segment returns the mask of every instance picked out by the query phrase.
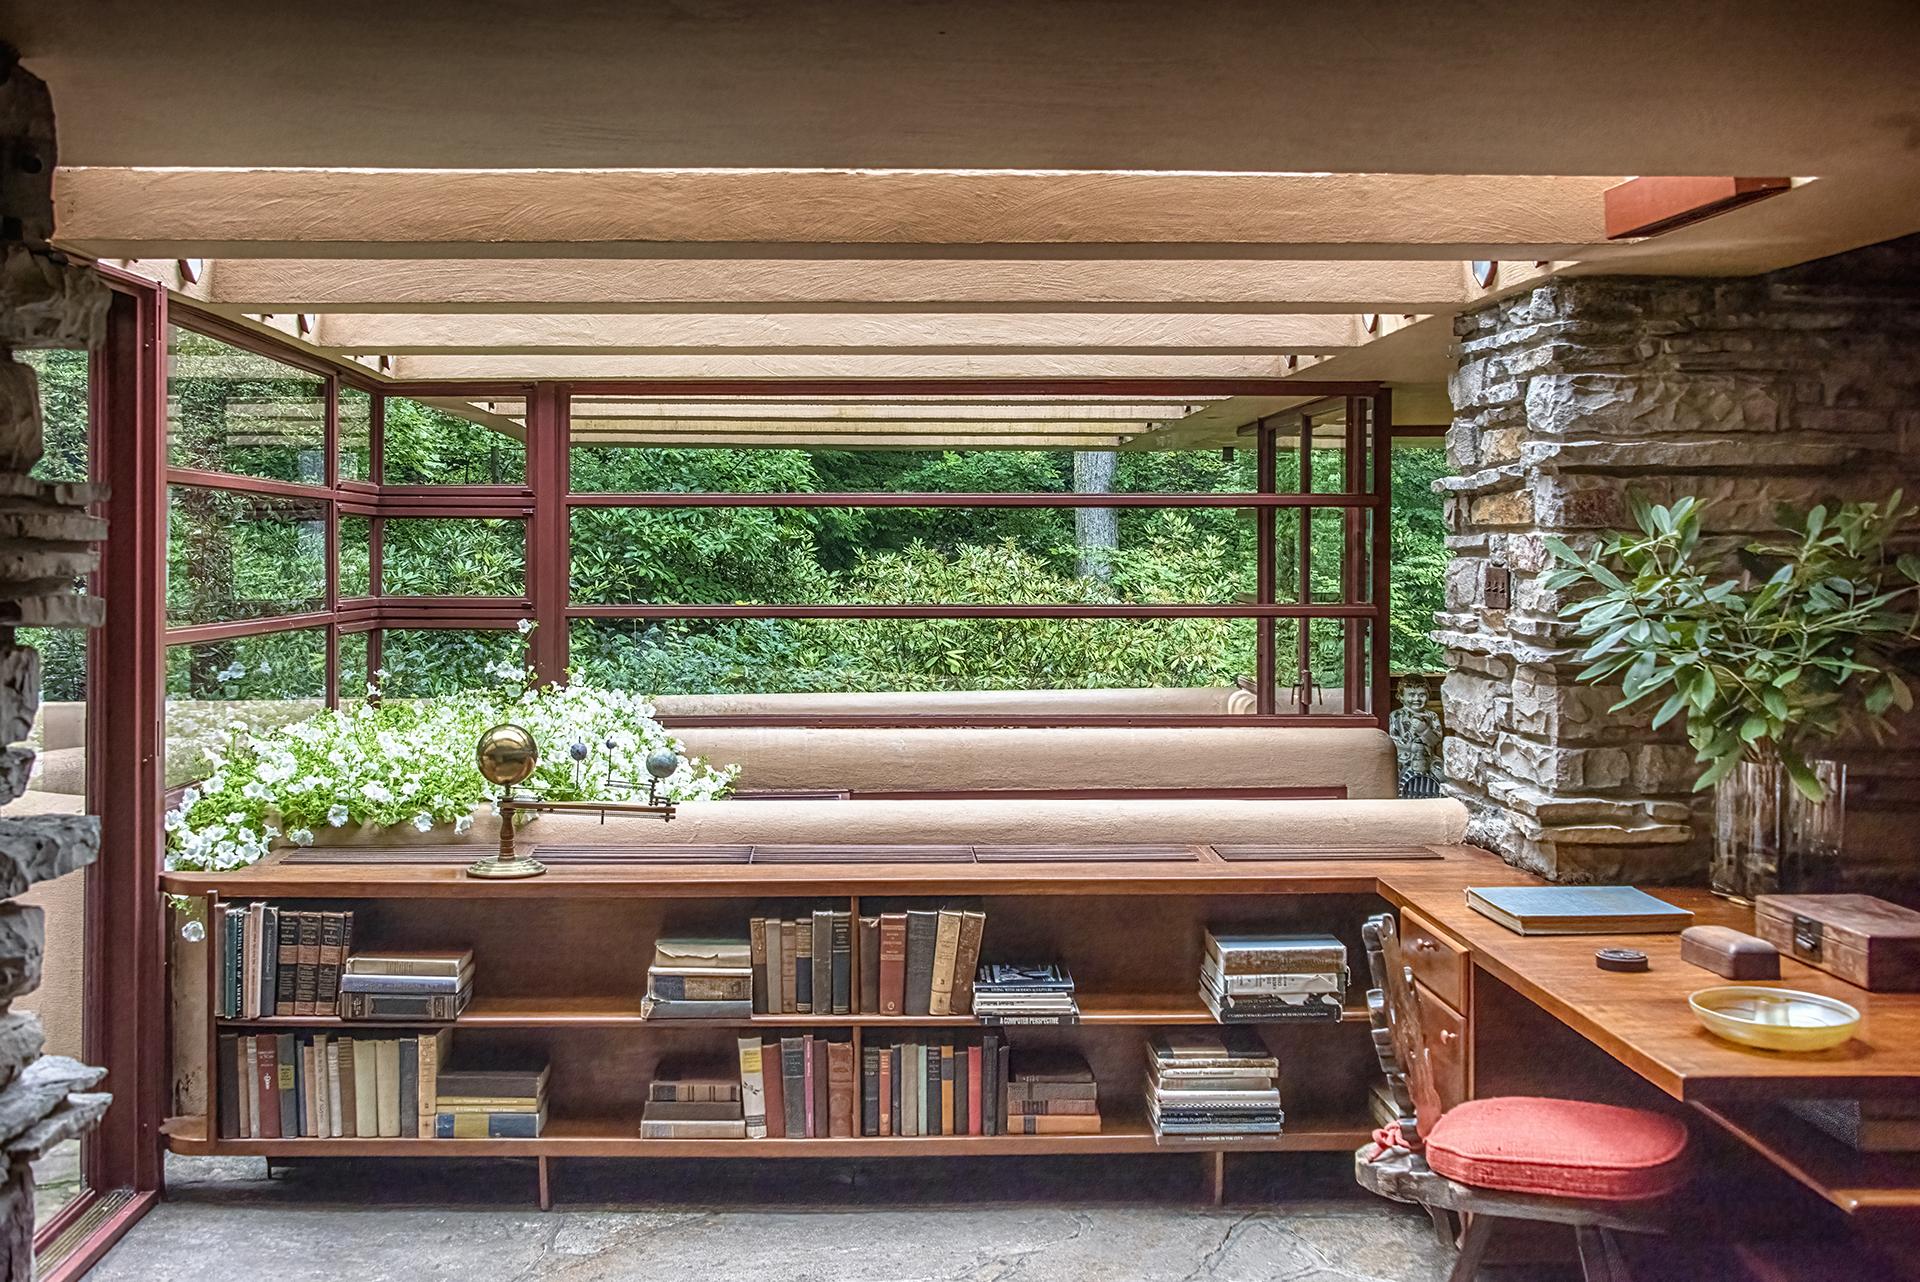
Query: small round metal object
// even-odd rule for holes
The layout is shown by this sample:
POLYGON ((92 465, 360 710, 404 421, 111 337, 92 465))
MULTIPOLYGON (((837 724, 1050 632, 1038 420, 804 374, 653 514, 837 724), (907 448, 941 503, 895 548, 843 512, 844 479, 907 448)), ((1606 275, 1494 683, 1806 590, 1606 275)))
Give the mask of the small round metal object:
POLYGON ((1650 967, 1647 954, 1639 950, 1622 948, 1601 948, 1595 954, 1596 965, 1601 969, 1610 971, 1631 973, 1648 971, 1650 967))
POLYGON ((657 780, 663 781, 670 777, 681 767, 681 757, 669 748, 659 748, 650 753, 646 759, 645 766, 650 776, 657 780))
POLYGON ((532 775, 539 761, 538 748, 530 732, 518 725, 502 724, 485 731, 478 742, 476 754, 479 771, 490 782, 503 787, 518 784, 532 775))
POLYGON ((569 753, 572 759, 577 762, 585 761, 589 754, 589 747, 585 742, 577 741, 569 747, 569 753))

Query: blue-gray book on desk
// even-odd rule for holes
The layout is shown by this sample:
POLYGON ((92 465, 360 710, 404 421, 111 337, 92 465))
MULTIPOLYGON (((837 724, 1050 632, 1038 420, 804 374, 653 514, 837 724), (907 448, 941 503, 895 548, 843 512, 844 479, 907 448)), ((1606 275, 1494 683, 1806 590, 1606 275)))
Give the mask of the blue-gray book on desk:
POLYGON ((1693 913, 1629 886, 1525 886, 1509 887, 1467 888, 1467 903, 1477 911, 1522 935, 1668 933, 1680 932, 1692 923, 1693 913))

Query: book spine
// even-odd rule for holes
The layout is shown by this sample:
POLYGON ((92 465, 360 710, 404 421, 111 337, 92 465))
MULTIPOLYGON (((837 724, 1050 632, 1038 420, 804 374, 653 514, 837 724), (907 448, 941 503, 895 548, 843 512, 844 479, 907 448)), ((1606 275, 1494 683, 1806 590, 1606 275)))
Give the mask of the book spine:
POLYGON ((448 1036, 444 1031, 421 1036, 419 1040, 419 1111, 415 1117, 415 1133, 418 1138, 432 1138, 435 1133, 435 1117, 437 1113, 437 1085, 442 1043, 448 1036))
POLYGON ((768 1138, 783 1138, 787 1136, 784 1105, 782 1049, 778 1040, 761 1044, 761 1055, 765 1121, 768 1138))
POLYGON ((1098 1101, 1089 1099, 1019 1099, 1009 1101, 1009 1113, 1014 1116, 1051 1115, 1098 1115, 1098 1101))
POLYGON ((1220 976, 1216 970, 1209 973, 1209 981, 1230 996, 1255 995, 1286 995, 1343 994, 1347 986, 1345 972, 1303 973, 1274 973, 1236 974, 1220 976))
POLYGON ((301 1039, 298 1089, 301 1097, 301 1133, 308 1137, 320 1137, 323 1133, 318 1125, 315 1083, 316 1079, 315 1066, 314 1041, 310 1036, 301 1039))
POLYGON ((996 1134, 1008 1134, 1006 1106, 1007 1094, 1011 1080, 1010 1045, 1003 1043, 998 1048, 998 1070, 996 1076, 997 1108, 996 1117, 998 1127, 996 1134))
POLYGON ((905 979, 904 1010, 907 1015, 930 1015, 931 991, 938 923, 938 913, 930 911, 912 910, 907 913, 906 970, 905 979))
POLYGON ((399 1041, 399 1106, 396 1129, 399 1135, 410 1136, 417 1130, 417 1119, 420 1108, 419 1079, 419 1038, 409 1037, 399 1041))
POLYGON ((529 1139, 538 1137, 544 1124, 544 1114, 519 1112, 503 1113, 454 1113, 440 1112, 435 1118, 435 1134, 437 1138, 458 1139, 529 1139))
POLYGON ((684 1001, 724 1001, 747 1002, 751 1010, 758 1010, 751 1006, 753 992, 749 976, 688 976, 664 974, 650 974, 649 990, 652 995, 665 1000, 684 1001))
POLYGON ((937 916, 935 943, 930 981, 928 1014, 945 1015, 952 1013, 951 994, 958 952, 961 915, 958 910, 942 909, 937 916))
POLYGON ((374 1043, 376 1070, 377 1134, 383 1138, 398 1137, 400 1125, 401 1091, 400 1061, 397 1041, 389 1039, 374 1043))
POLYGON ((882 1134, 880 1127, 881 1107, 880 1103, 881 1051, 877 1046, 865 1045, 862 1052, 861 1095, 861 1135, 870 1137, 882 1134))
POLYGON ((811 948, 812 976, 811 991, 814 1013, 833 1013, 833 991, 832 959, 833 949, 833 913, 828 910, 815 910, 811 920, 811 948))
POLYGON ((297 1077, 298 1055, 296 1039, 291 1033, 274 1035, 274 1059, 276 1070, 275 1097, 278 1108, 279 1133, 282 1138, 294 1138, 299 1136, 298 1116, 295 1105, 295 1082, 297 1077))
POLYGON ((956 1082, 955 1047, 944 1042, 940 1049, 941 1133, 949 1135, 958 1133, 955 1128, 956 1110, 956 1082))
POLYGON ((331 1013, 338 999, 340 971, 344 963, 349 914, 337 912, 322 913, 320 952, 316 977, 315 1013, 331 1013))
POLYGON ((814 1008, 812 945, 813 935, 811 919, 795 919, 795 939, 796 1013, 812 1013, 814 1008))
POLYGON ((808 1106, 811 1096, 807 1089, 806 1076, 807 1058, 805 1040, 800 1037, 786 1037, 781 1039, 782 1090, 785 1120, 784 1133, 786 1138, 804 1138, 811 1132, 807 1124, 808 1106))
POLYGON ((1099 1134, 1101 1127, 1099 1116, 1077 1116, 1023 1115, 1009 1120, 1009 1132, 1016 1134, 1099 1134))
POLYGON ((369 1141, 380 1134, 380 1056, 375 1043, 365 1038, 340 1038, 340 1131, 369 1141))
POLYGON ((298 959, 299 961, 298 913, 283 910, 278 913, 278 925, 276 939, 276 976, 274 1013, 278 1016, 293 1016, 296 1012, 298 959))
POLYGON ((953 1115, 951 1133, 958 1135, 969 1133, 969 1096, 971 1084, 968 1074, 969 1068, 968 1046, 955 1046, 952 1056, 952 1083, 953 1115))
POLYGON ((859 979, 855 1013, 874 1014, 880 1011, 879 986, 879 917, 862 917, 858 923, 856 956, 859 979))
POLYGON ((923 1067, 923 1134, 936 1136, 942 1134, 943 1102, 942 1048, 936 1045, 928 1044, 921 1049, 925 1059, 923 1067))
POLYGON ((238 1064, 239 1134, 246 1138, 258 1138, 257 1114, 258 1108, 258 1052, 254 1035, 246 1035, 240 1038, 240 1055, 238 1064))
POLYGON ((879 1052, 878 1074, 879 1078, 877 1091, 879 1118, 877 1135, 890 1136, 895 1135, 895 1120, 897 1113, 897 1079, 894 1068, 898 1055, 898 1048, 881 1048, 879 1052))
POLYGON ((261 962, 259 1012, 261 1016, 270 1016, 276 1013, 278 989, 277 967, 279 951, 279 909, 270 904, 264 906, 261 915, 261 933, 260 952, 261 962))
POLYGON ((752 1007, 755 1014, 769 1013, 767 979, 768 945, 765 917, 755 916, 749 920, 749 942, 751 975, 751 993, 752 1007))
POLYGON ((811 1114, 815 1136, 823 1138, 829 1137, 833 1095, 828 1038, 823 1036, 811 1038, 810 1063, 813 1073, 813 1098, 811 1114))
POLYGON ((217 1094, 217 1134, 219 1138, 240 1138, 239 1113, 240 1058, 242 1054, 238 1034, 224 1033, 218 1036, 215 1089, 217 1094))
POLYGON ((317 1013, 318 968, 320 948, 320 915, 315 912, 301 912, 296 915, 298 919, 298 953, 295 1008, 295 1015, 313 1015, 317 1013))
POLYGON ((986 1134, 983 1110, 984 1098, 984 1083, 982 1079, 984 1068, 984 1056, 982 1047, 977 1043, 967 1047, 967 1133, 971 1135, 986 1134))
POLYGON ((895 1115, 900 1119, 900 1135, 917 1138, 921 1133, 922 1116, 919 1097, 924 1083, 924 1065, 919 1054, 921 1047, 916 1043, 904 1043, 898 1048, 899 1060, 896 1066, 896 1084, 900 1093, 895 1115))
POLYGON ((338 979, 340 993, 394 993, 414 995, 441 993, 456 993, 471 984, 471 976, 416 976, 363 975, 345 974, 338 979))
POLYGON ((830 988, 833 1013, 839 1015, 851 1014, 853 1010, 853 923, 850 911, 834 911, 830 919, 830 988))
POLYGON ((998 1121, 1000 1109, 998 1034, 988 1033, 982 1036, 981 1044, 982 1094, 982 1133, 986 1135, 998 1135, 998 1121))
POLYGON ((985 913, 975 910, 962 912, 958 947, 951 990, 950 1009, 955 1014, 972 1014, 974 986, 984 933, 985 913))
POLYGON ((854 1127, 856 1082, 854 1068, 853 1046, 850 1041, 835 1041, 827 1043, 828 1070, 830 1081, 830 1093, 828 1109, 828 1135, 834 1138, 850 1138, 856 1133, 854 1127))
POLYGON ((387 1020, 403 1022, 453 1021, 463 1011, 470 997, 470 990, 455 994, 346 993, 339 996, 338 1003, 340 1017, 350 1020, 387 1020))
POLYGON ((241 1013, 244 1018, 255 1018, 259 1016, 260 941, 261 917, 263 905, 255 903, 247 907, 243 921, 243 947, 242 960, 241 1013))
POLYGON ((781 975, 782 995, 780 1008, 782 1013, 798 1013, 798 959, 797 955, 798 939, 797 923, 790 919, 781 921, 781 975))
POLYGON ((881 914, 879 922, 879 997, 878 1012, 885 1015, 899 1015, 904 1013, 904 992, 908 927, 906 915, 902 913, 881 914))
POLYGON ((747 1138, 766 1138, 768 1133, 766 1095, 763 1076, 763 1055, 761 1042, 757 1036, 740 1037, 737 1042, 741 1082, 742 1113, 747 1138))
POLYGON ((447 978, 468 975, 473 968, 470 954, 439 956, 403 956, 372 954, 349 955, 343 970, 343 975, 430 978, 447 978))
MULTIPOLYGON (((336 1138, 346 1135, 345 1110, 341 1071, 341 1040, 330 1037, 327 1042, 327 1075, 329 1136, 336 1138)), ((348 1068, 352 1067, 349 1059, 348 1068)))

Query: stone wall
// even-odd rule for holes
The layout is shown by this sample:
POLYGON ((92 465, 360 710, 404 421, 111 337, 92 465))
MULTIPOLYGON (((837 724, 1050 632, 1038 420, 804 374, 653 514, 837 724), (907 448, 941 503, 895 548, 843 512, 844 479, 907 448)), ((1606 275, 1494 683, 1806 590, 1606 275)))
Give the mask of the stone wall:
MULTIPOLYGON (((35 753, 20 742, 28 737, 40 699, 38 652, 15 643, 16 626, 97 626, 102 602, 74 591, 75 580, 94 569, 105 524, 88 510, 99 496, 88 486, 42 482, 29 474, 42 453, 41 412, 35 372, 13 356, 20 348, 95 347, 103 337, 109 295, 96 275, 47 248, 52 223, 53 117, 45 85, 19 68, 11 50, 0 49, 0 806, 17 799, 28 785, 35 753)), ((43 1032, 36 1015, 10 1009, 12 1001, 38 988, 45 948, 43 910, 15 902, 29 887, 92 864, 99 849, 99 821, 86 815, 0 813, 0 1155, 0 1277, 25 1280, 34 1274, 32 1161, 96 1124, 111 1102, 106 1094, 89 1093, 105 1073, 67 1057, 42 1055, 43 1032)))
POLYGON ((1577 544, 1629 523, 1628 492, 1666 503, 1690 494, 1710 501, 1707 528, 1735 542, 1773 528, 1776 504, 1807 506, 1826 498, 1881 498, 1898 486, 1920 500, 1920 238, 1911 238, 1769 275, 1735 279, 1581 278, 1556 280, 1457 318, 1459 350, 1447 451, 1456 476, 1445 482, 1451 549, 1445 612, 1436 619, 1451 669, 1442 690, 1449 735, 1443 753, 1452 789, 1475 813, 1471 837, 1524 867, 1561 880, 1698 878, 1705 869, 1704 798, 1690 792, 1697 769, 1678 729, 1648 730, 1648 717, 1610 713, 1618 691, 1577 685, 1568 629, 1556 620, 1561 595, 1541 586, 1550 559, 1542 536, 1556 533, 1577 544))

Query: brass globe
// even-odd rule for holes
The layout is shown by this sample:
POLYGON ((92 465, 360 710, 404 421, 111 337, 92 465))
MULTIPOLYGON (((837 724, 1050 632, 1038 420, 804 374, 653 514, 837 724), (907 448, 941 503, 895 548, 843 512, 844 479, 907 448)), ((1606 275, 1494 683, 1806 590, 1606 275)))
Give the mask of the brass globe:
POLYGON ((501 724, 485 731, 479 739, 476 753, 479 771, 490 782, 505 788, 522 782, 532 775, 539 761, 539 750, 530 732, 516 724, 501 724))

